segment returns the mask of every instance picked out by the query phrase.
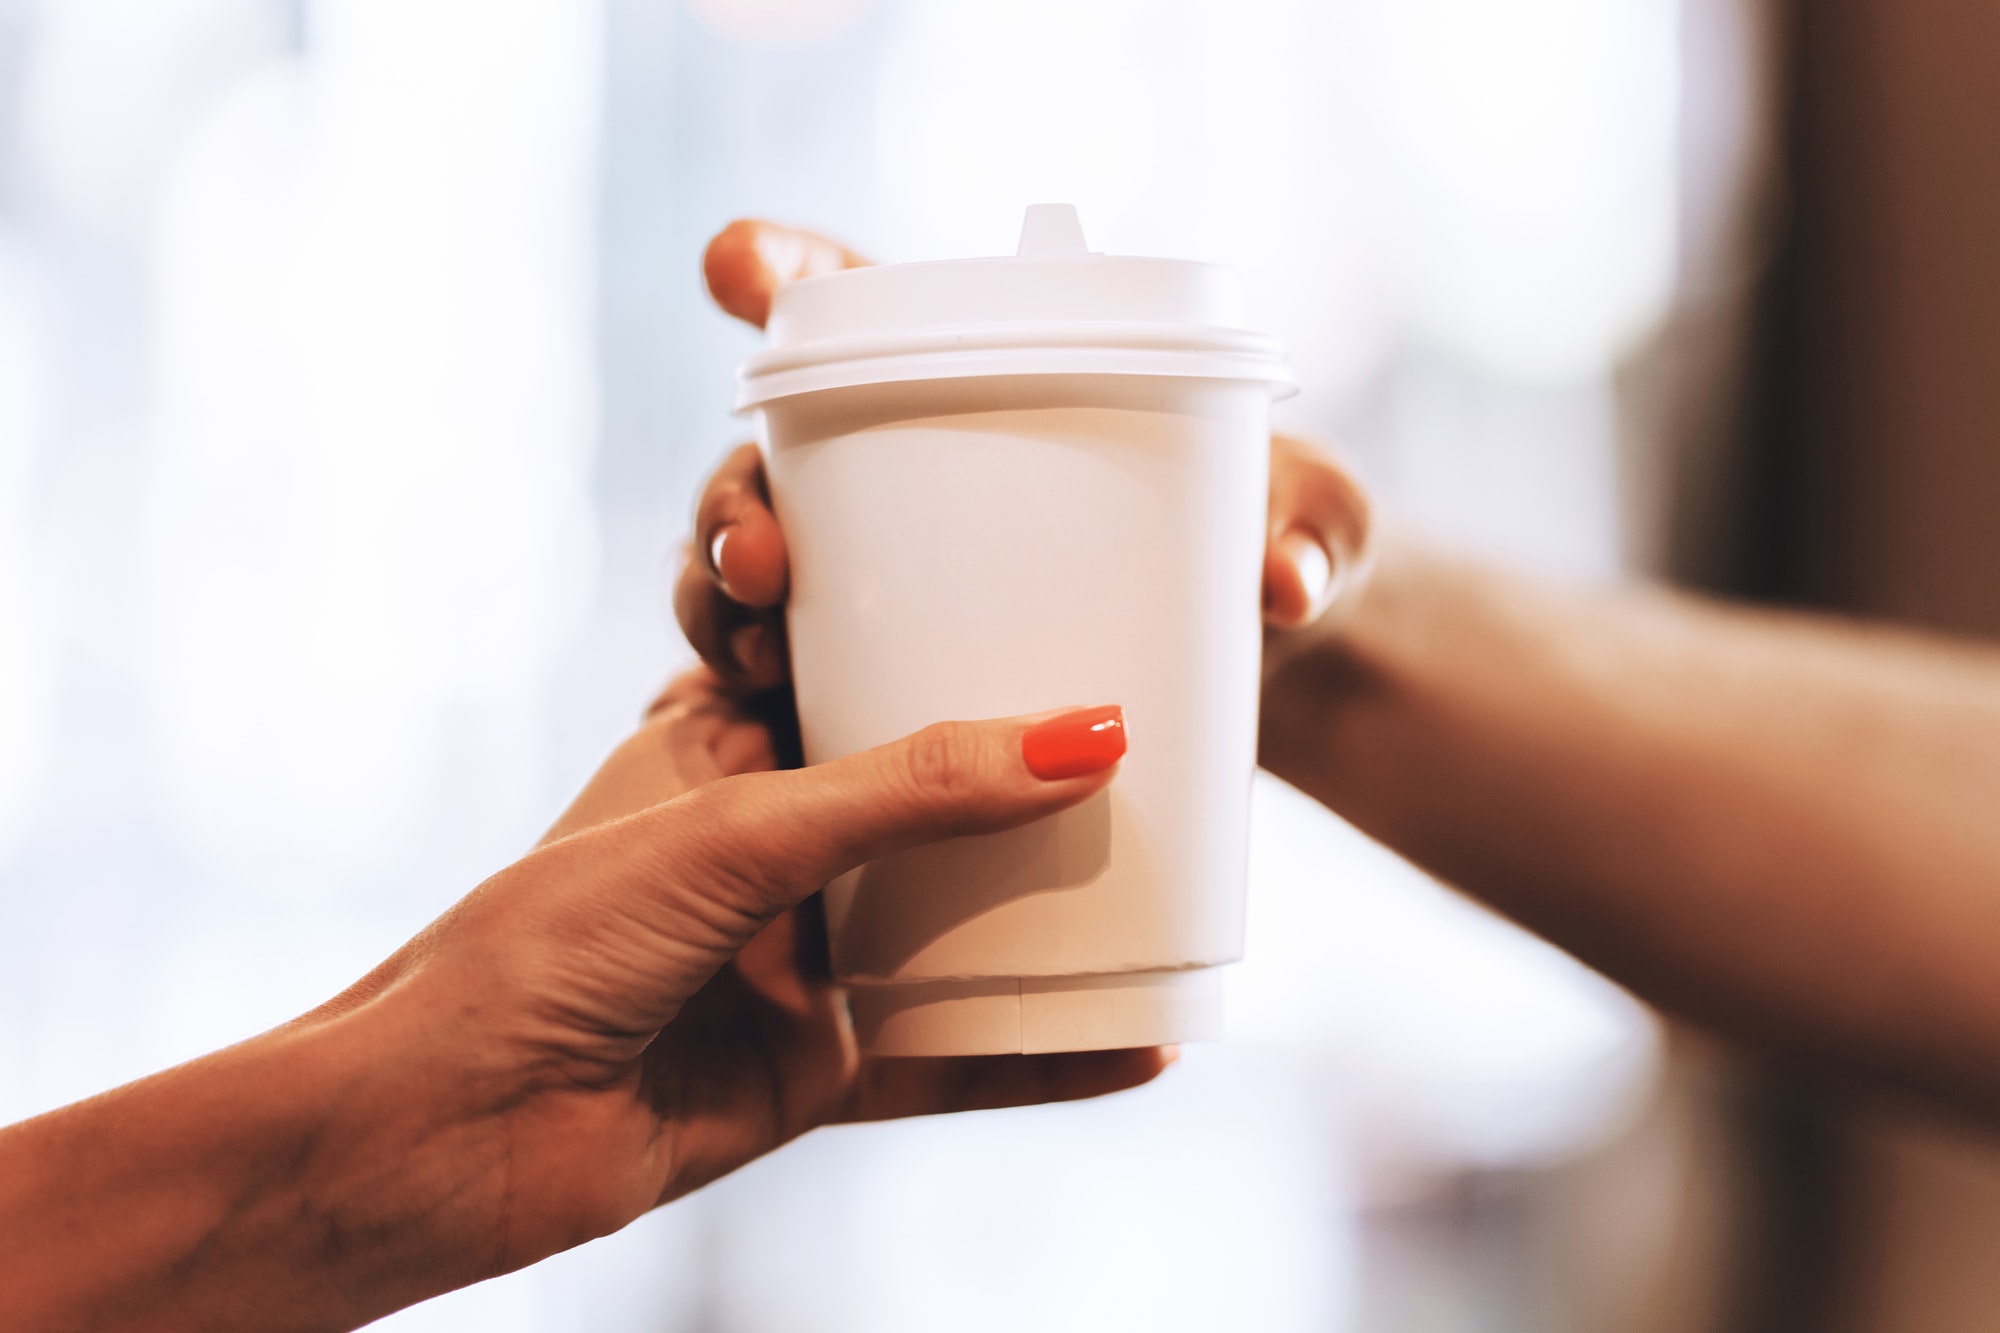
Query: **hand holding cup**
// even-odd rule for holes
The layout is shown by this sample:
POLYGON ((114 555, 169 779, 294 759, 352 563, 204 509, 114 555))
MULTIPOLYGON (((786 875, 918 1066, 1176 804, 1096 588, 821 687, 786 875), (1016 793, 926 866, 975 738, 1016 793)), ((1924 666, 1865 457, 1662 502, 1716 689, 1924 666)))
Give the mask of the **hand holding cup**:
POLYGON ((1090 805, 998 838, 951 843, 867 866, 827 890, 833 972, 848 987, 864 1051, 932 1055, 1144 1046, 1219 1034, 1222 966, 1241 957, 1249 777, 1255 762, 1260 623, 1281 636, 1312 622, 1366 574, 1367 504, 1349 477, 1294 440, 1269 441, 1269 404, 1292 386, 1281 344, 1248 326, 1235 276, 1213 265, 1092 253, 1067 205, 1035 205, 1015 256, 872 268, 843 246, 769 223, 734 223, 709 246, 705 270, 719 304, 771 334, 741 371, 739 406, 758 411, 761 442, 732 452, 705 490, 675 604, 689 639, 737 693, 796 713, 803 759, 832 761, 945 716, 1021 713, 1113 697, 1125 702, 1138 747, 1119 782, 1090 805))
MULTIPOLYGON (((733 689, 749 694, 778 688, 789 680, 783 612, 790 572, 784 536, 773 514, 762 459, 754 444, 734 448, 709 478, 698 501, 694 533, 675 591, 675 614, 692 647, 733 689)), ((1274 435, 1271 440, 1269 512, 1262 592, 1265 624, 1279 634, 1308 627, 1361 595, 1372 561, 1373 514, 1368 495, 1349 471, 1316 447, 1292 436, 1274 435)), ((724 312, 763 328, 776 290, 790 282, 869 263, 833 240, 799 229, 758 220, 738 220, 722 230, 707 248, 703 268, 710 293, 724 312)))

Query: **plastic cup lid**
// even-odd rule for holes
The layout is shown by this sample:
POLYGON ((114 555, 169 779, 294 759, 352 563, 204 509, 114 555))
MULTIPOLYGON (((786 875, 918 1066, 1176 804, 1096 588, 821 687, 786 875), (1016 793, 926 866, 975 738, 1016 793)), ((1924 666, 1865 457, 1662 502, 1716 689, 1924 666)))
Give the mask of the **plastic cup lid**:
POLYGON ((1268 384, 1275 397, 1296 391, 1283 349, 1275 338, 1246 329, 1241 286, 1228 268, 1195 262, 1089 253, 1073 206, 1044 203, 1028 208, 1016 256, 862 267, 790 283, 776 291, 767 325, 768 345, 738 367, 738 411, 805 393, 879 383, 992 375, 1065 374, 1149 375, 1253 381, 1268 384))

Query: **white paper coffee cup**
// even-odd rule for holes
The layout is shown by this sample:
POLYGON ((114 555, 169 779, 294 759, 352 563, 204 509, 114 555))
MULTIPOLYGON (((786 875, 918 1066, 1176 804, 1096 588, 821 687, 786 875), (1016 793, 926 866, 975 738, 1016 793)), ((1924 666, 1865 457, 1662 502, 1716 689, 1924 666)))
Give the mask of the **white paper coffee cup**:
POLYGON ((1112 786, 1079 807, 1011 832, 935 844, 873 863, 829 886, 826 901, 833 966, 849 991, 862 1048, 878 1054, 941 1055, 1121 1048, 1219 1036, 1222 990, 1215 967, 1241 958, 1249 787, 1254 767, 1270 400, 1291 382, 1276 341, 1245 330, 1234 276, 1210 265, 1086 254, 1072 209, 1031 208, 1018 257, 868 268, 802 281, 776 293, 768 348, 743 365, 739 407, 757 410, 773 500, 791 555, 788 627, 805 757, 816 764, 889 741, 935 722, 1113 703, 1124 707, 1129 751, 1112 786))

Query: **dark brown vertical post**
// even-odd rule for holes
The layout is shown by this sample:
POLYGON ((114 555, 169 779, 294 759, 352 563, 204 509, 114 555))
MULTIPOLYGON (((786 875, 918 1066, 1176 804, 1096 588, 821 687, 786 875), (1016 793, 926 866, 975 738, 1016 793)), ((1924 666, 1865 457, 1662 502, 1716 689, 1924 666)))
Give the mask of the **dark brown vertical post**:
POLYGON ((1755 591, 1960 631, 2000 635, 2000 5, 1988 0, 1801 0, 1795 11, 1787 253, 1767 325, 1768 409, 1760 490, 1752 510, 1755 591))

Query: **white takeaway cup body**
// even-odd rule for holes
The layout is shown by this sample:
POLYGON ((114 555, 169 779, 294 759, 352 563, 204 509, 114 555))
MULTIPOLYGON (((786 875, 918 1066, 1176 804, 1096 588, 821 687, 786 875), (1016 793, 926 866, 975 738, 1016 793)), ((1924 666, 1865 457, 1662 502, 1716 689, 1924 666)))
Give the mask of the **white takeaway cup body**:
MULTIPOLYGON (((1004 716, 1107 703, 1124 708, 1129 750, 1112 785, 1080 806, 1016 830, 928 845, 866 865, 829 886, 825 901, 832 965, 849 993, 862 1048, 877 1054, 933 1055, 1107 1049, 1219 1036, 1223 965, 1242 956, 1249 792, 1255 757, 1270 401, 1284 369, 1272 346, 1247 359, 1211 300, 1180 322, 1184 346, 1091 361, 1106 340, 1146 344, 1147 330, 1113 329, 1147 274, 1115 274, 1108 297, 1081 318, 1026 301, 1028 318, 1000 319, 952 284, 954 267, 1035 264, 1029 237, 1022 258, 906 266, 949 317, 970 304, 975 318, 944 322, 992 345, 909 365, 937 325, 908 319, 911 302, 865 289, 808 293, 837 311, 841 300, 890 310, 885 329, 835 325, 834 352, 862 345, 825 384, 761 398, 756 358, 745 367, 745 397, 758 411, 770 493, 790 550, 789 639, 805 760, 815 764, 884 743, 941 720, 1004 716), (1192 328, 1230 345, 1237 360, 1200 360, 1192 328), (1079 324, 1095 329, 1098 346, 1077 346, 1079 324)), ((825 337, 774 343, 776 375, 796 374, 806 356, 782 354, 825 337)), ((1217 270, 1196 274, 1209 296, 1234 293, 1217 270)), ((1204 266, 1082 258, 1159 266, 1168 274, 1204 266)))

